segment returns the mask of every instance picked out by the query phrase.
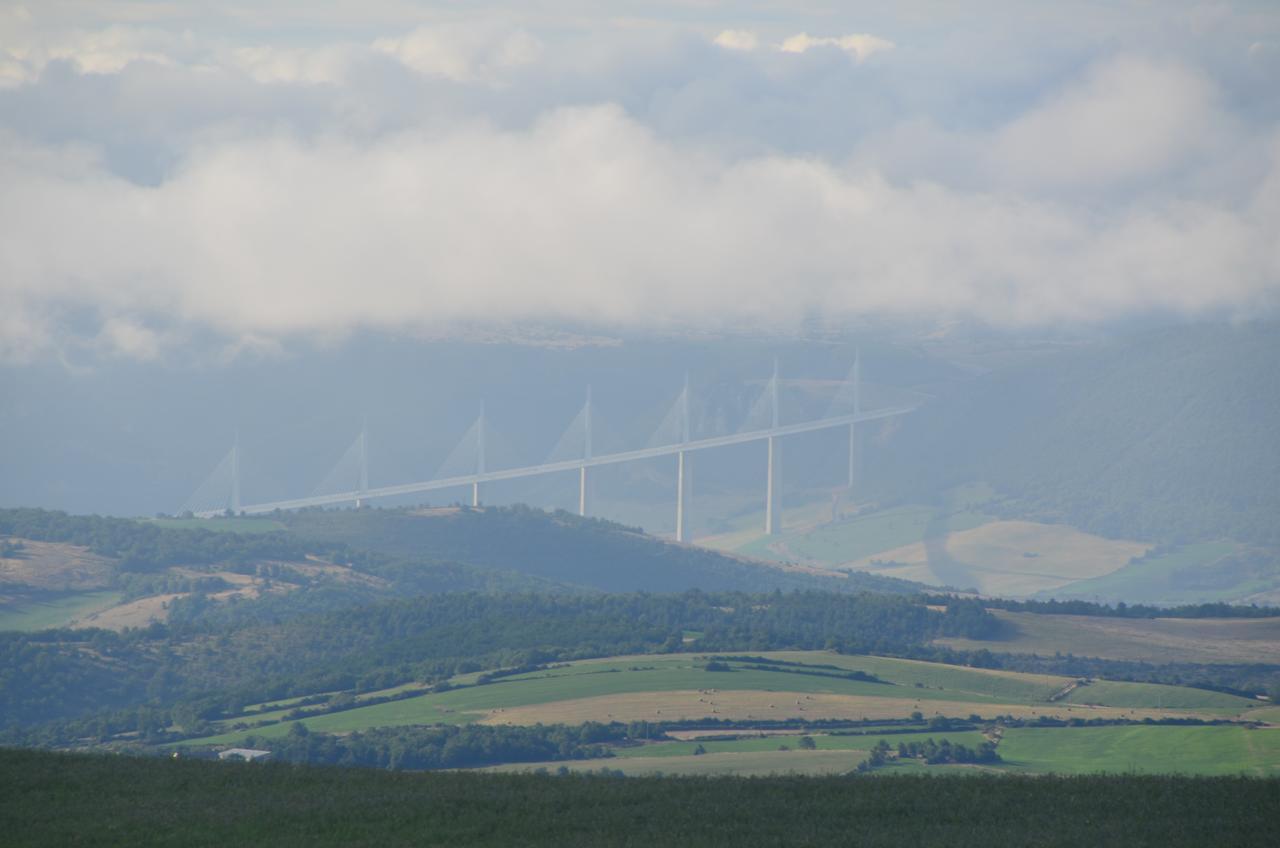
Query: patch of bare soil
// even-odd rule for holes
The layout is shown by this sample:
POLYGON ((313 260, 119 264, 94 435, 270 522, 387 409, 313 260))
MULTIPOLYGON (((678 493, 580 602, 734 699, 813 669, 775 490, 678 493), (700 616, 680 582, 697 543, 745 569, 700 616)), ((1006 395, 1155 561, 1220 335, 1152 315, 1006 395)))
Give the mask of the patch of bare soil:
POLYGON ((166 622, 169 614, 169 607, 172 601, 185 596, 182 592, 147 597, 124 603, 90 614, 71 623, 71 628, 99 628, 119 631, 130 627, 145 627, 155 622, 166 622))

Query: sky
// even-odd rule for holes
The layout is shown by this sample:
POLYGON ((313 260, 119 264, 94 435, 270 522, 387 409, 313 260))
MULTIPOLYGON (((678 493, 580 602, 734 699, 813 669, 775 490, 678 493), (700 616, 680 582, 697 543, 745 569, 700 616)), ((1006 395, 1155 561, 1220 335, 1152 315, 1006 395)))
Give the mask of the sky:
POLYGON ((91 357, 162 361, 194 348, 222 360, 370 331, 440 335, 489 326, 561 325, 670 330, 738 325, 786 329, 817 313, 832 322, 872 318, 970 321, 993 327, 1046 328, 1156 316, 1239 319, 1273 314, 1280 297, 1280 11, 1276 3, 1111 2, 657 3, 174 2, 42 1, 0 4, 0 362, 14 364, 91 357))

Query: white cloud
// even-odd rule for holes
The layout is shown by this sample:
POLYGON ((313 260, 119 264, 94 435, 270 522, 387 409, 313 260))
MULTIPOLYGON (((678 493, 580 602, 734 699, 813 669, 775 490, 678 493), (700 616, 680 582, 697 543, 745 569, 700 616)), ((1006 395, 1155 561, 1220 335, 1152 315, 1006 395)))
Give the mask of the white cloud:
POLYGON ((1073 84, 1004 127, 996 137, 990 151, 990 169, 993 174, 1023 185, 1054 186, 1093 186, 1149 177, 1169 170, 1202 148, 1224 120, 1216 108, 1214 88, 1200 75, 1178 65, 1122 57, 1091 69, 1081 81, 1073 84))
MULTIPOLYGON (((1248 310, 1275 302, 1280 269, 1268 236, 1280 228, 1273 202, 1236 209, 1181 201, 1108 214, 1021 196, 958 191, 934 184, 895 185, 873 172, 841 169, 810 159, 774 156, 724 162, 665 143, 614 107, 556 110, 525 132, 476 127, 432 134, 410 132, 365 144, 334 138, 308 144, 286 136, 225 142, 196 152, 170 180, 154 188, 119 181, 79 156, 10 155, 0 170, 7 191, 0 202, 0 301, 15 314, 50 315, 67 302, 98 310, 114 350, 152 356, 161 339, 140 329, 158 320, 212 328, 230 337, 279 338, 357 328, 442 328, 456 322, 566 319, 649 326, 686 322, 746 321, 767 324, 797 320, 810 307, 837 314, 961 315, 1001 324, 1103 319, 1140 310, 1248 310)), ((31 348, 31 338, 6 338, 9 349, 31 348)))
MULTIPOLYGON (((0 49, 0 78, 7 87, 35 80, 49 63, 55 61, 68 62, 83 74, 116 74, 134 62, 148 62, 159 65, 174 65, 183 50, 183 37, 162 31, 119 26, 110 26, 103 29, 90 31, 74 30, 37 38, 18 37, 0 49)), ((24 18, 22 30, 28 29, 24 18)), ((12 28, 4 25, 0 32, 12 28)))
POLYGON ((249 47, 235 47, 225 52, 224 61, 226 65, 241 70, 259 83, 340 83, 346 78, 354 55, 360 48, 348 45, 335 45, 316 48, 287 48, 260 45, 249 47))
POLYGON ((1174 46, 1117 52, 1147 15, 1112 9, 1096 37, 1069 12, 1044 11, 995 29, 956 11, 945 29, 886 14, 865 25, 902 40, 901 56, 869 74, 855 65, 895 46, 874 34, 810 37, 825 17, 747 19, 714 37, 716 16, 567 18, 539 28, 537 13, 401 15, 391 3, 373 29, 342 26, 291 34, 275 10, 240 7, 230 28, 164 29, 164 10, 149 4, 136 26, 102 26, 99 11, 55 27, 36 5, 28 18, 0 12, 0 355, 20 358, 72 338, 104 354, 151 357, 212 328, 231 346, 268 347, 300 334, 340 334, 356 327, 445 329, 453 322, 575 319, 636 324, 792 321, 809 308, 836 314, 952 314, 1000 323, 1095 320, 1153 310, 1246 312, 1275 305, 1280 276, 1279 96, 1270 81, 1280 23, 1227 16, 1174 46), (853 61, 797 61, 793 53, 841 50, 853 61))
POLYGON ((392 56, 419 73, 441 77, 457 82, 494 81, 504 73, 534 63, 542 53, 543 45, 535 36, 523 30, 507 30, 484 25, 451 24, 429 27, 421 27, 403 36, 377 39, 373 44, 374 49, 392 56))
POLYGON ((161 353, 162 341, 160 334, 141 324, 121 316, 111 316, 105 321, 97 338, 98 345, 109 353, 136 359, 154 359, 161 353))
POLYGON ((750 52, 758 48, 759 40, 755 33, 745 30, 731 30, 722 30, 714 39, 713 43, 725 49, 750 52))
POLYGON ((778 47, 782 52, 793 53, 803 53, 815 48, 832 47, 845 51, 861 63, 877 53, 889 51, 895 48, 894 42, 871 34, 852 34, 836 37, 813 37, 804 32, 786 38, 778 47))

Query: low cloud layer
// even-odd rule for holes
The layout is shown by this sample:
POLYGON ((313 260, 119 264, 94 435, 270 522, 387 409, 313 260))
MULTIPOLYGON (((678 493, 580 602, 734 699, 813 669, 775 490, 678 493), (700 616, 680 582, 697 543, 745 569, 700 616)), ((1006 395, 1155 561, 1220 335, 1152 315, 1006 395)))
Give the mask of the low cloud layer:
POLYGON ((1032 93, 989 83, 989 119, 965 122, 929 102, 913 78, 921 53, 910 32, 828 37, 720 26, 655 33, 629 25, 568 34, 521 21, 417 25, 396 33, 286 46, 166 37, 146 28, 45 36, 6 59, 8 115, 0 135, 0 358, 25 359, 74 344, 125 357, 157 357, 196 334, 212 333, 239 347, 366 328, 437 332, 489 322, 566 321, 637 327, 737 324, 784 326, 819 311, 834 321, 866 315, 972 319, 999 325, 1039 325, 1159 313, 1248 315, 1275 308, 1280 287, 1280 131, 1273 115, 1241 106, 1258 34, 1242 44, 1238 78, 1174 56, 1110 50, 1052 74, 1032 93), (797 103, 809 111, 793 122, 769 121, 797 103), (806 134, 825 108, 829 130, 806 134), (910 108, 881 105, 892 91, 910 108))

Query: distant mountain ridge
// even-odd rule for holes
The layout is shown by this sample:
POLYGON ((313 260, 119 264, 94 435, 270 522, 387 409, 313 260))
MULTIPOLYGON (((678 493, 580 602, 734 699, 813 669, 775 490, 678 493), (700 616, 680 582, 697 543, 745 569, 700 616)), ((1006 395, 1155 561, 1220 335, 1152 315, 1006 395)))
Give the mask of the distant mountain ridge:
POLYGON ((991 373, 958 388, 903 424, 902 432, 886 448, 867 451, 868 477, 873 488, 885 498, 926 499, 951 486, 974 480, 987 481, 1002 495, 1011 514, 1071 524, 1108 537, 1183 542, 1228 538, 1271 547, 1280 543, 1280 326, 1273 322, 1239 326, 1201 325, 1162 331, 1124 341, 1039 358, 1027 366, 991 373))

